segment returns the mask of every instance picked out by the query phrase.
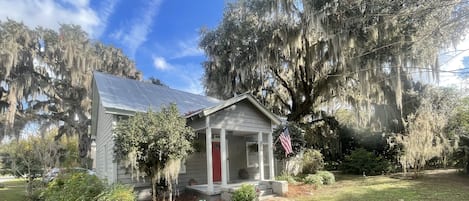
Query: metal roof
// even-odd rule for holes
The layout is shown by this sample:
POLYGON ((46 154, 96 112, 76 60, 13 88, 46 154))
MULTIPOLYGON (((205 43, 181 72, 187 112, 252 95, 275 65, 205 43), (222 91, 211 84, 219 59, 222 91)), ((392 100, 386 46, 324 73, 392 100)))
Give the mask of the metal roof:
POLYGON ((176 104, 181 114, 185 115, 199 111, 205 108, 211 107, 219 104, 223 101, 214 98, 190 93, 177 90, 167 87, 119 77, 99 72, 94 72, 94 80, 97 87, 100 100, 103 106, 107 109, 112 109, 133 112, 146 112, 150 108, 154 111, 159 111, 162 106, 168 106, 172 103, 176 104))

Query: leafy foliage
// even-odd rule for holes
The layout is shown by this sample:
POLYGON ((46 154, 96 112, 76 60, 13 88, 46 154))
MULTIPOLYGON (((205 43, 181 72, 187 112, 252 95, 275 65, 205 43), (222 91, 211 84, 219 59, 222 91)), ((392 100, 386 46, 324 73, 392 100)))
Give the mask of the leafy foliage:
POLYGON ((448 124, 445 130, 449 133, 450 136, 454 136, 459 141, 456 145, 456 149, 454 154, 454 158, 456 161, 456 165, 464 169, 466 173, 469 173, 469 97, 465 97, 457 101, 448 121, 448 124))
POLYGON ((309 184, 314 184, 318 186, 324 185, 323 184, 323 180, 322 176, 321 176, 317 174, 310 174, 306 176, 303 180, 304 183, 309 184))
POLYGON ((136 200, 136 196, 134 192, 133 191, 133 187, 116 183, 106 188, 102 193, 98 195, 96 200, 99 201, 134 201, 136 200))
POLYGON ((114 131, 115 135, 114 141, 115 145, 114 150, 116 159, 123 162, 131 169, 137 178, 142 172, 151 177, 153 189, 153 200, 156 200, 157 194, 157 185, 161 179, 167 182, 168 188, 171 191, 172 182, 177 180, 180 168, 180 161, 188 156, 193 150, 191 142, 194 136, 194 132, 190 127, 186 126, 186 119, 180 116, 176 105, 172 104, 168 107, 162 107, 159 112, 148 111, 147 113, 137 113, 131 117, 118 123, 114 131))
POLYGON ((406 132, 398 135, 391 139, 390 143, 392 147, 397 144, 402 146, 401 154, 399 157, 399 161, 405 172, 410 168, 413 168, 416 174, 426 166, 427 161, 437 157, 445 159, 454 149, 454 142, 452 142, 454 138, 450 136, 444 131, 451 111, 454 106, 455 97, 458 96, 452 90, 446 89, 432 88, 428 87, 424 92, 420 101, 420 104, 415 114, 412 114, 407 117, 407 121, 406 132))
POLYGON ((335 178, 334 174, 328 171, 318 171, 316 174, 322 177, 323 181, 323 184, 327 185, 335 183, 335 178))
POLYGON ((77 173, 73 174, 63 174, 54 179, 44 191, 42 195, 45 201, 57 201, 80 200, 84 201, 87 200, 96 200, 96 196, 98 196, 105 188, 105 186, 101 180, 97 176, 84 173, 77 173))
POLYGON ((314 174, 319 170, 321 170, 324 166, 324 162, 322 154, 317 150, 311 149, 309 149, 304 152, 302 160, 303 173, 308 174, 314 174))
POLYGON ((296 182, 295 177, 290 174, 286 173, 287 172, 282 172, 280 175, 275 178, 276 180, 283 181, 287 181, 289 183, 294 183, 296 182))
POLYGON ((272 135, 277 142, 275 145, 274 154, 277 159, 285 159, 297 155, 304 149, 305 143, 303 131, 301 129, 297 124, 293 123, 290 123, 287 125, 291 141, 291 144, 293 153, 291 153, 287 156, 285 156, 285 151, 281 144, 279 140, 279 137, 283 130, 283 127, 279 127, 275 129, 272 135))
POLYGON ((243 184, 240 188, 233 192, 232 196, 232 200, 235 201, 254 201, 257 197, 255 186, 247 184, 243 184))
POLYGON ((370 152, 362 148, 360 148, 353 151, 350 155, 346 156, 344 161, 340 166, 341 170, 347 173, 359 174, 372 175, 377 175, 381 174, 390 170, 390 163, 384 159, 380 156, 376 156, 373 152, 370 152))

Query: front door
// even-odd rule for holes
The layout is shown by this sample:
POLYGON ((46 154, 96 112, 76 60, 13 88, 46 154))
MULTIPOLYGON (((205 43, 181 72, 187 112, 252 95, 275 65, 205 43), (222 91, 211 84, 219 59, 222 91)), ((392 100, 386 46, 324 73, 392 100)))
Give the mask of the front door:
POLYGON ((213 177, 213 181, 221 181, 221 163, 220 142, 214 142, 216 141, 212 142, 212 159, 213 177))

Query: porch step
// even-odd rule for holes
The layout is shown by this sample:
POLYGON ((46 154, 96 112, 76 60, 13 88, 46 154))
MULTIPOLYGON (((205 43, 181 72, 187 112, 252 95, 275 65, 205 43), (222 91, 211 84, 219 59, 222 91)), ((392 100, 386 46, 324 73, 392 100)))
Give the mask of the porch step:
POLYGON ((260 190, 259 195, 259 197, 263 197, 271 195, 275 195, 273 194, 273 190, 271 189, 267 189, 263 190, 260 190))

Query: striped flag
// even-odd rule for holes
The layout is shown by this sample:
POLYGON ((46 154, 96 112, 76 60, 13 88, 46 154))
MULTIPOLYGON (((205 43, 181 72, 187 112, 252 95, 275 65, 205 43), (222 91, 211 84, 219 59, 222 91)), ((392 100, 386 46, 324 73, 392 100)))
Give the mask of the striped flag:
POLYGON ((280 135, 279 138, 281 142, 281 144, 285 151, 285 156, 286 156, 291 153, 293 153, 292 151, 291 140, 288 129, 286 126, 280 135))

